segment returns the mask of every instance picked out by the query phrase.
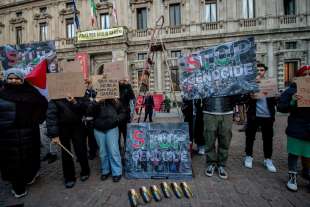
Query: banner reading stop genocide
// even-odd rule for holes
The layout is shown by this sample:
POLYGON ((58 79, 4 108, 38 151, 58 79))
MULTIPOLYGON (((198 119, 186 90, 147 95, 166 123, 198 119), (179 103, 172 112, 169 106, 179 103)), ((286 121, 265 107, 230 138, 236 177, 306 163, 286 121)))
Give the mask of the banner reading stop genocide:
POLYGON ((181 83, 182 97, 185 99, 197 99, 209 97, 215 97, 236 95, 259 91, 259 87, 256 83, 256 51, 254 37, 243 39, 218 45, 199 52, 193 53, 188 56, 179 58, 179 64, 181 75, 181 83))

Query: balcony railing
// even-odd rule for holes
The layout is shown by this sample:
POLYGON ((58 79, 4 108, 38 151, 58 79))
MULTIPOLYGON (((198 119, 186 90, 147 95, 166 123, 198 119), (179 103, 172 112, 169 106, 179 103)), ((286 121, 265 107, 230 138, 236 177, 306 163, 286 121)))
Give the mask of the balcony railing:
POLYGON ((297 17, 296 15, 293 15, 289 16, 283 16, 279 18, 280 22, 280 24, 286 24, 284 25, 289 24, 296 24, 297 22, 297 17))
POLYGON ((148 29, 144 29, 146 30, 133 30, 132 33, 133 37, 147 37, 149 34, 148 29))
POLYGON ((169 27, 169 34, 173 34, 182 33, 182 27, 180 26, 176 27, 169 27))
POLYGON ((257 25, 257 19, 243 19, 241 20, 240 21, 240 27, 246 27, 244 28, 251 27, 256 27, 257 25))

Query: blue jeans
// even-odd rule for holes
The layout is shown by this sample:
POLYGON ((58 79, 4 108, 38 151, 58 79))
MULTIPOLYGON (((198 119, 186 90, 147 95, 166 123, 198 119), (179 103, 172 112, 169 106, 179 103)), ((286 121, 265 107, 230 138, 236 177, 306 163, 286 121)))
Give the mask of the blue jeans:
POLYGON ((111 172, 112 170, 112 176, 118 176, 122 174, 122 169, 121 158, 120 154, 118 141, 119 137, 119 132, 117 127, 112 129, 111 129, 104 132, 94 129, 94 133, 97 143, 99 147, 99 155, 101 163, 101 174, 105 175, 111 172))

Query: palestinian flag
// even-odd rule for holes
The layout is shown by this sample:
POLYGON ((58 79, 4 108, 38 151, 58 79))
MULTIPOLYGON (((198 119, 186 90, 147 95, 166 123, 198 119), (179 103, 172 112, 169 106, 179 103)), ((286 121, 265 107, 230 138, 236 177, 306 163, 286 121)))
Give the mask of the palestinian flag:
POLYGON ((40 91, 40 92, 43 96, 47 97, 48 93, 46 85, 46 73, 48 64, 46 59, 42 59, 38 64, 34 66, 33 70, 27 75, 26 76, 25 80, 27 81, 40 91))

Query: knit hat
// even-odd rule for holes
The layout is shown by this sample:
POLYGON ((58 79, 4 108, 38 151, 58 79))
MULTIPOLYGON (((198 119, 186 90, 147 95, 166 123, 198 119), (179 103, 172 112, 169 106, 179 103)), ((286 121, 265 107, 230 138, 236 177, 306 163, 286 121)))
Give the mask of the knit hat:
POLYGON ((26 79, 25 78, 25 74, 23 70, 18 68, 11 68, 9 69, 4 71, 4 80, 7 80, 9 75, 13 74, 14 75, 21 79, 22 80, 26 79))

